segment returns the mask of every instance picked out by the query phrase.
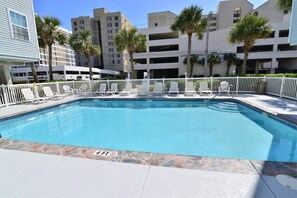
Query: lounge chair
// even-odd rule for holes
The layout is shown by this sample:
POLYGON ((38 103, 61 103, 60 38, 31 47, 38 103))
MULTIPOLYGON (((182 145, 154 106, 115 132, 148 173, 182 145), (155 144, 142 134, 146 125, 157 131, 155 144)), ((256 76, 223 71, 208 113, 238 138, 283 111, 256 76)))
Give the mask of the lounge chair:
POLYGON ((200 95, 205 94, 211 95, 212 93, 212 92, 208 87, 208 83, 206 82, 199 82, 199 89, 198 90, 200 95))
POLYGON ((169 92, 170 96, 172 94, 179 94, 178 82, 171 82, 170 85, 169 92))
POLYGON ((138 91, 138 95, 148 95, 150 90, 150 86, 148 82, 143 82, 143 83, 140 87, 138 91))
POLYGON ((219 94, 223 93, 221 92, 226 92, 227 94, 228 95, 229 95, 230 89, 230 87, 233 85, 230 84, 229 86, 229 82, 225 81, 222 81, 220 84, 219 90, 219 94))
POLYGON ((110 90, 107 91, 108 94, 112 94, 113 95, 117 93, 118 93, 118 83, 112 83, 111 86, 110 90))
POLYGON ((185 86, 185 90, 184 95, 187 96, 191 95, 192 96, 196 95, 196 93, 194 85, 192 81, 188 81, 190 82, 186 82, 185 86))
POLYGON ((153 93, 155 95, 162 95, 163 93, 163 84, 160 82, 156 82, 155 85, 153 93))
POLYGON ((46 101, 50 98, 46 97, 38 97, 34 96, 34 95, 31 89, 29 88, 23 88, 22 90, 21 88, 21 93, 22 93, 24 98, 26 102, 31 102, 33 103, 42 101, 46 101))
POLYGON ((65 85, 64 84, 63 89, 66 95, 72 95, 76 93, 78 93, 78 89, 74 89, 67 85, 65 85))
POLYGON ((95 90, 97 91, 93 93, 97 94, 104 95, 107 93, 106 90, 106 83, 101 83, 99 89, 95 90))
POLYGON ((122 89, 124 90, 120 92, 120 94, 121 96, 126 95, 130 95, 132 92, 132 83, 131 82, 127 82, 124 89, 122 89))
POLYGON ((47 86, 42 88, 46 97, 48 97, 50 99, 61 99, 65 97, 67 95, 65 94, 58 94, 57 92, 53 92, 50 87, 47 86))
POLYGON ((88 93, 89 89, 88 90, 88 85, 87 84, 83 84, 79 87, 78 92, 79 93, 83 93, 84 94, 88 93))

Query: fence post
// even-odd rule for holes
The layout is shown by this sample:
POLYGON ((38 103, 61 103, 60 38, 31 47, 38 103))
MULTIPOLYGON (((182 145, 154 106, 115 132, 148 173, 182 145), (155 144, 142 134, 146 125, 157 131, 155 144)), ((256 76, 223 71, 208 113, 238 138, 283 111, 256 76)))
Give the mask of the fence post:
POLYGON ((236 79, 236 96, 238 94, 239 84, 239 76, 237 76, 236 79))
POLYGON ((73 81, 72 79, 72 88, 75 89, 74 79, 73 81))
POLYGON ((92 92, 93 79, 92 78, 89 82, 89 92, 92 92))
POLYGON ((3 95, 4 102, 6 107, 8 106, 7 95, 6 88, 5 90, 5 85, 3 84, 0 86, 2 87, 3 95))
POLYGON ((164 85, 165 84, 165 80, 163 76, 162 84, 164 85))
POLYGON ((285 76, 282 77, 282 78, 280 90, 280 97, 282 97, 283 93, 283 88, 285 84, 285 76))
POLYGON ((211 92, 213 92, 213 77, 212 76, 210 77, 211 81, 211 92))
POLYGON ((60 91, 59 84, 60 83, 56 82, 56 89, 58 94, 60 94, 60 91))
POLYGON ((107 79, 107 90, 110 90, 109 81, 109 79, 107 79))

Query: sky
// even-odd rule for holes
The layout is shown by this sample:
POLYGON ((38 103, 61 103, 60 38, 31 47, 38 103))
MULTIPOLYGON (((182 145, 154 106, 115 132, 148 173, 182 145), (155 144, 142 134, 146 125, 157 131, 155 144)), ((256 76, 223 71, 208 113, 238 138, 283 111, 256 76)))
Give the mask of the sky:
MULTIPOLYGON (((216 11, 219 0, 33 0, 34 8, 35 12, 42 17, 45 16, 54 16, 60 19, 62 23, 62 27, 66 29, 71 30, 71 19, 80 16, 92 16, 92 12, 94 8, 100 8, 104 7, 110 12, 114 12, 121 11, 128 19, 132 24, 138 28, 143 28, 147 27, 147 13, 165 11, 170 11, 178 15, 182 9, 191 5, 197 5, 203 8, 203 13, 207 13, 211 11, 216 11)), ((256 8, 268 0, 249 0, 256 8)))

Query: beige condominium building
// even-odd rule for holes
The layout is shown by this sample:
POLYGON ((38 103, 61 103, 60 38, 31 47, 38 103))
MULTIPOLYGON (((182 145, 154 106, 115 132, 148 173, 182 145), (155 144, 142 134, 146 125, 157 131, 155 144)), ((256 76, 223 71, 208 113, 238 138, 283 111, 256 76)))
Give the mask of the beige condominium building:
MULTIPOLYGON (((269 39, 258 39, 249 55, 247 70, 250 73, 254 73, 259 68, 260 72, 264 73, 285 72, 297 72, 297 46, 290 46, 288 39, 291 16, 291 12, 286 10, 280 10, 277 4, 278 0, 268 0, 263 4, 256 8, 247 0, 227 0, 225 1, 220 1, 217 7, 217 11, 213 12, 210 18, 209 28, 210 28, 208 47, 209 53, 218 53, 223 58, 224 53, 236 53, 238 58, 243 59, 243 55, 242 44, 234 45, 229 44, 227 40, 229 32, 235 23, 248 14, 255 14, 267 18, 274 31, 269 39)), ((142 78, 144 73, 149 73, 151 78, 173 77, 177 77, 185 74, 186 68, 184 63, 187 53, 187 36, 171 30, 170 27, 173 22, 176 15, 168 11, 163 12, 148 13, 148 28, 139 29, 139 32, 146 35, 147 43, 147 48, 145 53, 136 53, 134 56, 136 63, 135 68, 138 72, 138 78, 142 78)), ((195 34, 192 39, 192 54, 196 54, 203 58, 205 54, 206 44, 206 34, 205 32, 203 40, 198 40, 195 34)), ((215 65, 213 69, 213 75, 220 76, 235 73, 235 67, 232 67, 228 72, 226 62, 222 59, 221 64, 215 65)), ((193 76, 202 76, 204 73, 204 67, 195 63, 193 76)), ((209 16, 206 12, 203 17, 208 19, 209 16)))
MULTIPOLYGON (((64 45, 61 45, 56 42, 52 47, 52 65, 55 66, 76 66, 75 60, 75 56, 74 51, 68 44, 64 45)), ((48 48, 39 48, 40 55, 40 59, 39 62, 35 62, 35 65, 38 66, 48 66, 49 63, 48 48)), ((60 31, 67 35, 68 39, 72 33, 69 31, 65 29, 60 27, 59 30, 60 31)))
MULTIPOLYGON (((88 30, 93 34, 92 40, 92 44, 99 45, 102 51, 101 56, 97 57, 93 57, 91 61, 91 66, 94 67, 104 69, 120 71, 127 72, 127 65, 129 61, 124 54, 124 53, 117 51, 115 44, 113 40, 114 35, 121 29, 127 28, 128 29, 132 27, 132 25, 124 15, 120 12, 109 12, 103 8, 93 9, 93 16, 82 16, 75 18, 71 19, 72 28, 72 32, 75 34, 81 30, 88 30)), ((76 62, 78 66, 88 66, 88 62, 83 54, 76 52, 76 62)))

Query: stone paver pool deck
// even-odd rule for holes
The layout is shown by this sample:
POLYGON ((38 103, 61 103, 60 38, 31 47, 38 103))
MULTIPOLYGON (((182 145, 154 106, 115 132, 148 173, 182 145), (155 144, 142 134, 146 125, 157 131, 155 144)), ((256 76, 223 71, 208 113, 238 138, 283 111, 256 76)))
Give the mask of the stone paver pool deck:
MULTIPOLYGON (((287 174, 297 178, 297 163, 284 163, 247 160, 171 155, 125 151, 102 150, 111 152, 111 156, 94 156, 93 153, 99 148, 89 148, 59 145, 51 145, 18 141, 6 140, 0 144, 0 157, 1 163, 0 176, 0 182, 5 185, 0 186, 0 193, 6 197, 92 197, 96 196, 109 197, 297 197, 297 191, 291 190, 279 184, 274 176, 278 174, 287 174), (53 167, 49 170, 44 162, 38 162, 43 159, 52 161, 53 167), (23 183, 19 182, 27 179, 22 174, 36 176, 36 180, 27 178, 29 180, 23 183), (53 154, 55 155, 44 155, 38 153, 53 154), (108 172, 111 177, 106 177, 108 172), (115 172, 111 171, 114 167, 115 172)), ((297 119, 297 102, 280 98, 263 95, 238 95, 233 98, 295 123, 297 119)), ((0 108, 0 118, 8 117, 22 113, 84 98, 86 96, 75 96, 56 101, 52 101, 42 104, 26 104, 0 108)), ((205 97, 187 97, 181 96, 175 97, 165 96, 164 98, 174 98, 178 99, 201 98, 205 97)), ((133 95, 128 97, 119 97, 128 99, 139 98, 133 95)), ((116 96, 98 97, 99 98, 118 98, 116 96)), ((153 97, 159 99, 161 97, 153 97)))

